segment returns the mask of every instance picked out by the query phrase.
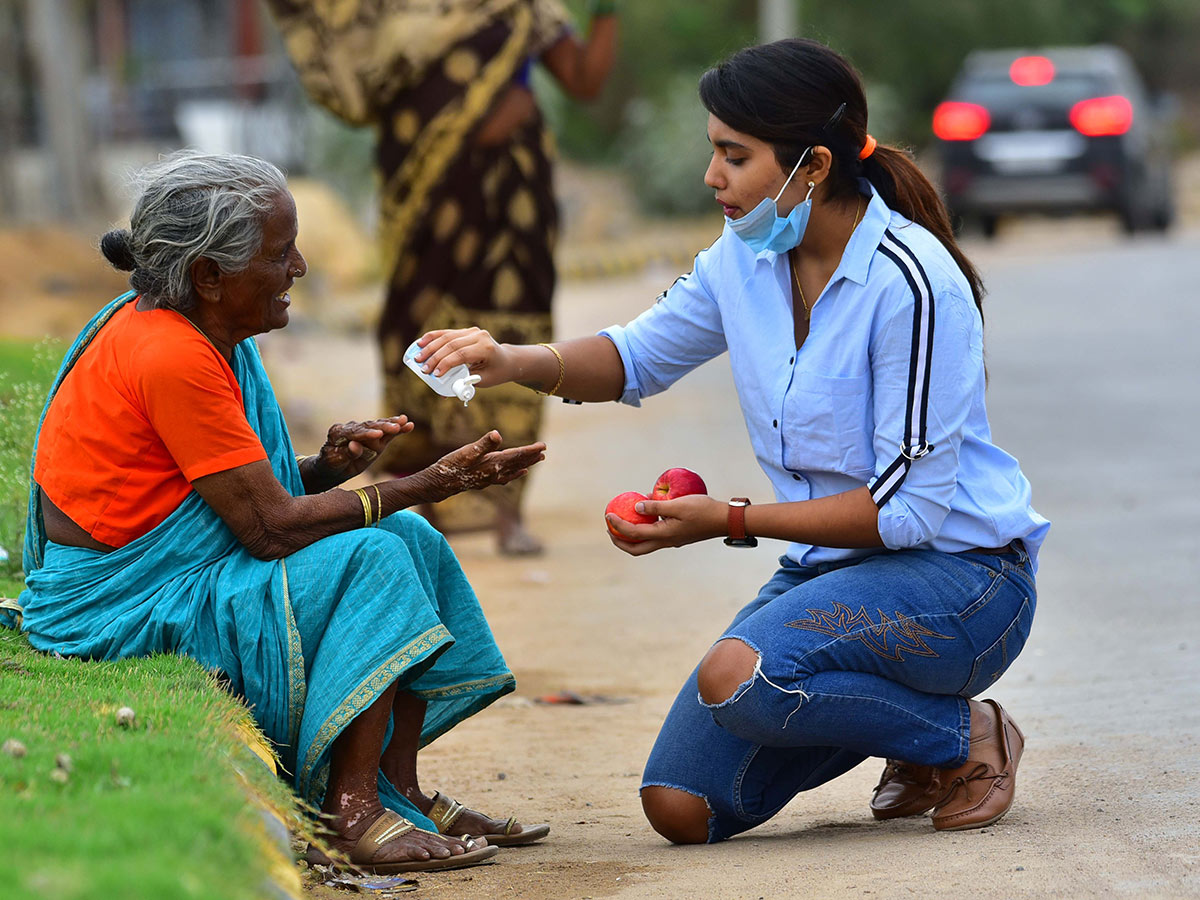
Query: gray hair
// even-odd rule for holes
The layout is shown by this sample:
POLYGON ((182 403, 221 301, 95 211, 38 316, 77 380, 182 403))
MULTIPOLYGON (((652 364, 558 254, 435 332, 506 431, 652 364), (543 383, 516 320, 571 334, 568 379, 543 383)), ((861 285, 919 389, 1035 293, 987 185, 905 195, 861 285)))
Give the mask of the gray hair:
POLYGON ((101 238, 100 249, 115 268, 132 272, 129 285, 158 308, 170 308, 182 312, 192 309, 198 301, 191 280, 191 265, 201 257, 213 260, 224 274, 243 271, 262 247, 264 221, 276 200, 288 194, 285 176, 275 165, 252 157, 185 150, 168 155, 133 176, 137 194, 129 229, 111 230, 101 238))

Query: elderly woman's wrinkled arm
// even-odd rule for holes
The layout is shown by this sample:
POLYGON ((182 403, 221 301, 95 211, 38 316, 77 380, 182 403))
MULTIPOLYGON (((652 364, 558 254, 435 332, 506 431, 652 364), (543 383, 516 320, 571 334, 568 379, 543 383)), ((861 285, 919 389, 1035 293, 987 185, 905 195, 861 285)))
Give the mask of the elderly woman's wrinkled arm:
POLYGON ((330 490, 366 470, 396 436, 412 432, 414 425, 403 415, 360 422, 336 423, 329 428, 326 440, 317 455, 303 457, 298 460, 301 475, 307 494, 315 494, 330 490))
POLYGON ((367 526, 394 512, 424 503, 435 503, 462 492, 507 483, 526 474, 529 468, 544 458, 545 444, 539 443, 500 451, 501 436, 493 430, 476 441, 450 453, 433 465, 413 475, 373 485, 361 493, 336 489, 298 497, 291 496, 275 477, 269 462, 261 461, 199 478, 192 485, 221 518, 247 550, 258 559, 280 559, 325 537, 367 526))

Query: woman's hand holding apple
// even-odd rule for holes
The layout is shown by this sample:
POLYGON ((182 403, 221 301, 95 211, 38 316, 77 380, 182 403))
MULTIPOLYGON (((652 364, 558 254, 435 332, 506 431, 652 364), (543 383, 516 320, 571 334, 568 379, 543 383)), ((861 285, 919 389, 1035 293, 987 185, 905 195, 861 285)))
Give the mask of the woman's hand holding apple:
POLYGON ((643 555, 663 548, 680 546, 726 535, 727 529, 728 505, 705 495, 695 494, 662 501, 646 500, 636 503, 636 511, 649 516, 660 516, 659 522, 641 525, 633 524, 611 513, 605 515, 610 532, 610 538, 615 546, 633 556, 643 555))

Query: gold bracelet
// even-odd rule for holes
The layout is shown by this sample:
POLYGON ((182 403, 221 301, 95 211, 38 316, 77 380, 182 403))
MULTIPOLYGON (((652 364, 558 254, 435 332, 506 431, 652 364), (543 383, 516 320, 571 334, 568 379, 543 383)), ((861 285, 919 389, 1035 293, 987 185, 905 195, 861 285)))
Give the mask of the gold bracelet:
POLYGON ((373 482, 370 486, 374 489, 376 495, 377 505, 375 523, 377 526, 383 517, 382 508, 382 501, 380 491, 378 485, 373 482))
POLYGON ((369 498, 364 488, 358 489, 354 489, 353 493, 357 494, 363 506, 365 519, 364 523, 364 527, 370 527, 372 523, 371 518, 371 511, 369 498))
POLYGON ((557 359, 559 371, 558 378, 554 386, 550 391, 546 392, 546 396, 556 396, 558 391, 561 386, 565 376, 565 364, 562 355, 555 347, 548 343, 540 343, 537 345, 549 349, 557 359))

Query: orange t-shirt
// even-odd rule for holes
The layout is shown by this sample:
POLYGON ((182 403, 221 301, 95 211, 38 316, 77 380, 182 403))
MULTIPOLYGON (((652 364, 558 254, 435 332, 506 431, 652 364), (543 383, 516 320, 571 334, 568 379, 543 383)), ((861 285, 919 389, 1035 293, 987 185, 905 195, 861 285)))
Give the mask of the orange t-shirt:
POLYGON ((49 408, 40 433, 34 478, 54 504, 98 541, 119 548, 150 531, 174 511, 191 491, 191 482, 197 478, 268 458, 262 443, 246 419, 241 390, 230 367, 212 344, 179 313, 169 310, 137 311, 135 301, 118 310, 92 341, 63 382, 49 408))

